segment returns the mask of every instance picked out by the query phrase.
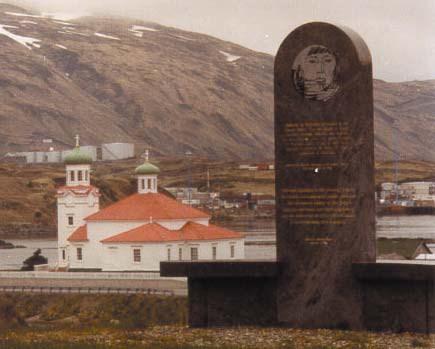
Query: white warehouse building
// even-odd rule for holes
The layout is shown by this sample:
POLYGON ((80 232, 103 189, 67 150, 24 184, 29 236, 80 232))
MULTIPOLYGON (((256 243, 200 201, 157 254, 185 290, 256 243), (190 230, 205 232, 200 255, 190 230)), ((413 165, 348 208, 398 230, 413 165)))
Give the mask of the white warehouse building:
POLYGON ((113 160, 133 158, 134 156, 134 144, 126 143, 112 143, 108 144, 103 144, 101 147, 102 156, 102 160, 113 160))
POLYGON ((58 188, 57 194, 58 218, 58 268, 73 270, 114 271, 159 271, 160 261, 169 260, 203 260, 244 259, 244 235, 210 224, 210 216, 202 211, 196 210, 158 192, 158 175, 160 170, 146 159, 145 163, 136 168, 137 182, 137 192, 103 209, 99 208, 99 190, 90 184, 91 157, 82 151, 79 145, 65 158, 67 180, 65 186, 58 188))
MULTIPOLYGON (((103 144, 100 146, 89 145, 80 147, 81 151, 89 156, 93 161, 102 160, 104 161, 109 160, 119 160, 133 158, 135 154, 135 145, 131 143, 111 143, 107 144, 103 144)), ((55 150, 51 148, 50 150, 33 152, 18 152, 5 154, 5 158, 25 158, 25 163, 60 163, 75 149, 65 150, 55 150)))

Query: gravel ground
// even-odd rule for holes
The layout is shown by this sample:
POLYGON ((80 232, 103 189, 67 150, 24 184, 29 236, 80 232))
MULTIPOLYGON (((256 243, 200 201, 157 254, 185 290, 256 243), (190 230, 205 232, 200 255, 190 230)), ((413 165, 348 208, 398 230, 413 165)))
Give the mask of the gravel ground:
POLYGON ((75 348, 80 348, 80 343, 100 345, 104 348, 231 348, 291 348, 330 349, 341 348, 352 349, 365 348, 369 349, 388 348, 396 349, 415 348, 435 348, 435 335, 429 335, 404 333, 400 334, 327 330, 307 330, 280 328, 244 328, 190 329, 185 327, 169 326, 161 326, 140 330, 100 329, 90 330, 58 330, 44 331, 40 330, 10 331, 0 334, 0 341, 7 342, 35 344, 76 344, 75 348))

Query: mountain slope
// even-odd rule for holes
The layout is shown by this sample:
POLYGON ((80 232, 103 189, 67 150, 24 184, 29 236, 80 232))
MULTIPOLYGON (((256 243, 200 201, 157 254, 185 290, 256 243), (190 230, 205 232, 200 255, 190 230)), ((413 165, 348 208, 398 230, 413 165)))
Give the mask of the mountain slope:
POLYGON ((411 159, 435 161, 435 80, 397 83, 387 83, 376 79, 374 83, 375 111, 375 136, 376 140, 375 145, 376 152, 378 160, 390 159, 394 159, 394 149, 396 146, 400 159, 411 159))
MULTIPOLYGON (((189 149, 198 155, 224 159, 269 158, 273 157, 273 57, 244 48, 209 36, 138 21, 88 17, 66 22, 29 13, 20 8, 0 4, 0 94, 2 101, 0 108, 0 152, 40 148, 42 138, 53 138, 58 149, 73 145, 73 135, 79 132, 85 144, 120 141, 135 142, 151 148, 156 155, 180 155, 189 149)), ((375 113, 376 155, 379 160, 393 159, 395 141, 402 159, 415 159, 435 161, 435 153, 431 152, 435 145, 435 81, 392 83, 375 80, 375 113)))
MULTIPOLYGON (((0 147, 36 144, 43 138, 53 138, 59 147, 73 142, 73 134, 80 133, 86 144, 104 141, 131 141, 145 144, 161 154, 184 153, 187 149, 203 155, 227 158, 271 157, 273 148, 272 99, 271 79, 272 61, 270 56, 253 52, 242 47, 206 36, 150 24, 135 25, 133 21, 86 18, 66 24, 47 18, 20 16, 4 12, 0 6, 0 25, 15 26, 16 28, 5 27, 13 34, 42 40, 28 48, 6 36, 0 35, 2 69, 6 72, 0 83, 0 89, 3 103, 0 107, 0 125, 5 138, 0 147)), ((24 10, 17 9, 21 15, 24 10)))

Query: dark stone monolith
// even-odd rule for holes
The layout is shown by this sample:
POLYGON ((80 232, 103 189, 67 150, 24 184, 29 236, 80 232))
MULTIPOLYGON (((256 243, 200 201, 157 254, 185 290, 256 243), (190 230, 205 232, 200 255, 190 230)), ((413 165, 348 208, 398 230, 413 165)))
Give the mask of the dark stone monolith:
POLYGON ((277 225, 277 255, 282 271, 278 279, 277 304, 279 322, 290 326, 320 328, 361 328, 363 324, 363 304, 361 287, 352 275, 352 262, 375 262, 374 151, 372 65, 369 51, 363 40, 350 29, 325 23, 309 23, 294 30, 282 43, 275 60, 275 114, 277 225))

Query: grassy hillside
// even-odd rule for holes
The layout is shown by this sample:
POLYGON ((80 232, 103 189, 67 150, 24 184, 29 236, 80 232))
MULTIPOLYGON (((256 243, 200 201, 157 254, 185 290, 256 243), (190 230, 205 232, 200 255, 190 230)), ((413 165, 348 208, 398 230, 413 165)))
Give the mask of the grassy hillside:
MULTIPOLYGON (((12 235, 16 232, 10 226, 19 226, 23 224, 30 224, 36 229, 40 227, 49 227, 55 235, 56 217, 56 187, 63 185, 65 181, 64 164, 36 165, 0 164, 0 185, 2 189, 2 198, 0 202, 0 228, 7 226, 12 235)), ((196 158, 191 161, 192 186, 206 191, 207 175, 207 168, 210 172, 211 190, 220 192, 222 197, 229 198, 240 197, 246 192, 254 192, 274 195, 274 171, 255 171, 239 170, 237 162, 213 161, 200 158, 196 158)), ((98 162, 93 165, 92 183, 100 188, 102 194, 101 201, 101 208, 136 191, 136 181, 134 173, 134 169, 142 160, 133 160, 110 162, 98 162)), ((160 168, 159 187, 187 186, 187 165, 184 158, 161 158, 154 161, 160 168)), ((399 165, 399 181, 428 180, 435 180, 435 163, 412 161, 401 161, 399 165)), ((376 162, 376 183, 394 180, 395 172, 395 166, 393 162, 376 162)))

